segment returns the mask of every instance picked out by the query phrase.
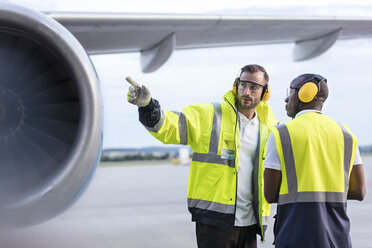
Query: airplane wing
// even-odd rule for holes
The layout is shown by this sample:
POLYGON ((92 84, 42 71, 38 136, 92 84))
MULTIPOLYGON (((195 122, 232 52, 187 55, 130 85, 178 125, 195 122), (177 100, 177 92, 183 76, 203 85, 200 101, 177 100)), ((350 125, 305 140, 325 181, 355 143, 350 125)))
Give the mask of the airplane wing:
POLYGON ((174 50, 200 48, 249 45, 280 43, 295 43, 293 58, 296 61, 311 59, 321 54, 331 47, 337 39, 350 39, 372 37, 372 19, 365 19, 326 17, 298 17, 246 16, 200 15, 132 14, 76 13, 47 13, 48 16, 56 20, 71 32, 83 46, 89 54, 141 52, 141 64, 143 72, 153 72, 163 65, 171 55, 174 50))

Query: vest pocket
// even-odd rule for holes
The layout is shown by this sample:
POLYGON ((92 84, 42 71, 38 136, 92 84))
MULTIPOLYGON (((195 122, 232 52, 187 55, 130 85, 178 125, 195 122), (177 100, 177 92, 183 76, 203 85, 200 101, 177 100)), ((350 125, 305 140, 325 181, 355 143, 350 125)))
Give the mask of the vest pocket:
MULTIPOLYGON (((197 191, 200 198, 200 199, 207 200, 211 200, 209 196, 208 198, 210 192, 212 191, 216 191, 217 187, 216 186, 222 177, 223 175, 223 171, 218 168, 221 165, 210 165, 212 164, 205 166, 212 167, 214 168, 206 168, 204 169, 208 169, 208 173, 207 173, 199 178, 199 182, 196 186, 197 191)), ((212 195, 210 196, 214 195, 216 194, 210 194, 212 195)))

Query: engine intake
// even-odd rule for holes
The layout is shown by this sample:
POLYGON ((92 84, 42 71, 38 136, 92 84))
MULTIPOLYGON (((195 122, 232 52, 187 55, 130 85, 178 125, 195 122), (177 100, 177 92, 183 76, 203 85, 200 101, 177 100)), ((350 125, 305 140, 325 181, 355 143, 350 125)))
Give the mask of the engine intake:
POLYGON ((0 3, 0 10, 0 204, 0 222, 9 225, 23 225, 41 222, 53 217, 64 210, 74 202, 82 192, 90 180, 99 161, 102 139, 102 110, 98 78, 89 57, 76 39, 63 26, 41 13, 8 3, 0 3))

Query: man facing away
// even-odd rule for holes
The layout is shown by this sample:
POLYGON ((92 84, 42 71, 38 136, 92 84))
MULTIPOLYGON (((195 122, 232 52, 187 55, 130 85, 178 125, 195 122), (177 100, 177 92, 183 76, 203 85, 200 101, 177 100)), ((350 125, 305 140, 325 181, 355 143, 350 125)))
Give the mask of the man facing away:
POLYGON ((158 101, 152 98, 147 88, 139 85, 130 78, 126 79, 133 85, 129 87, 128 96, 128 101, 138 106, 139 116, 140 121, 153 136, 165 144, 179 144, 190 145, 193 151, 193 155, 189 173, 187 198, 189 210, 192 216, 192 221, 196 222, 196 235, 198 247, 202 248, 257 247, 256 234, 260 235, 263 240, 267 218, 270 212, 270 206, 265 200, 263 193, 263 172, 264 150, 269 132, 268 126, 278 124, 269 105, 262 100, 267 100, 270 93, 268 85, 269 76, 263 67, 258 65, 247 65, 242 68, 240 75, 235 81, 233 90, 226 93, 223 98, 225 102, 209 104, 198 104, 185 107, 180 113, 171 112, 161 108, 158 101))
POLYGON ((295 78, 290 85, 290 90, 285 100, 287 115, 293 118, 290 122, 273 127, 268 141, 264 175, 265 197, 270 204, 278 201, 276 219, 274 228, 275 242, 275 247, 327 248, 351 247, 349 219, 346 212, 346 205, 347 199, 363 200, 365 193, 365 182, 362 162, 355 137, 347 126, 337 122, 321 113, 323 105, 328 96, 327 80, 318 74, 304 74, 295 78))

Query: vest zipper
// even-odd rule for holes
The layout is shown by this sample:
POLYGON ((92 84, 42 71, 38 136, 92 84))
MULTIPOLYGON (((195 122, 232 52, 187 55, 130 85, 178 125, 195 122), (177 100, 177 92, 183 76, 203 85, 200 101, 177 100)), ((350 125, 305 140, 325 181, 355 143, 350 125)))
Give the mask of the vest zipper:
MULTIPOLYGON (((223 99, 231 106, 234 111, 236 115, 236 119, 234 131, 234 140, 235 152, 235 156, 237 155, 237 151, 238 149, 236 140, 237 126, 239 121, 240 123, 240 118, 238 112, 232 104, 225 98, 223 99)), ((235 226, 235 220, 237 204, 237 199, 238 183, 238 179, 237 160, 239 163, 239 158, 238 160, 236 156, 235 159, 235 169, 234 167, 235 173, 236 183, 235 194, 235 198, 234 215, 234 219, 233 226, 235 226)))
MULTIPOLYGON (((235 225, 235 220, 237 204, 237 200, 238 182, 238 170, 237 166, 239 162, 239 158, 235 157, 235 173, 236 181, 235 198, 234 216, 234 223, 235 225)), ((236 134, 238 122, 240 122, 240 118, 237 112, 236 113, 236 120, 234 134, 234 140, 236 152, 237 153, 238 148, 236 142, 236 134)))

